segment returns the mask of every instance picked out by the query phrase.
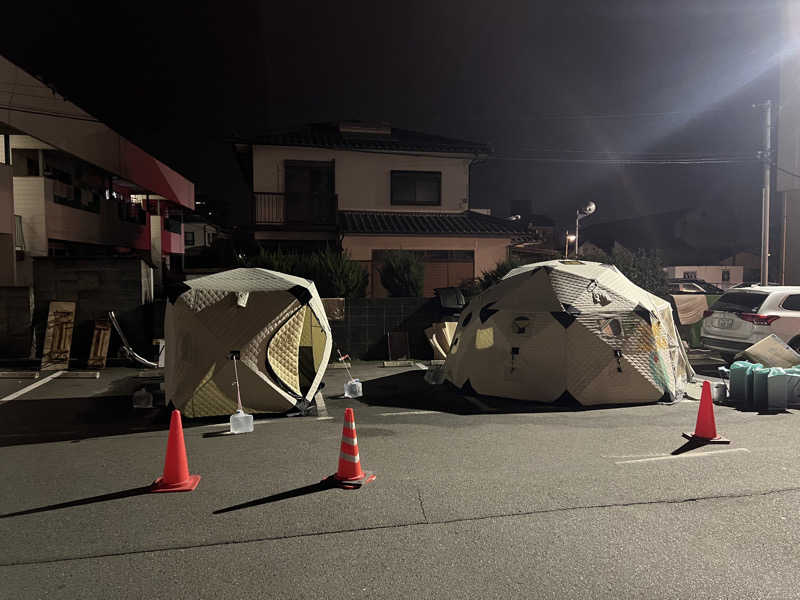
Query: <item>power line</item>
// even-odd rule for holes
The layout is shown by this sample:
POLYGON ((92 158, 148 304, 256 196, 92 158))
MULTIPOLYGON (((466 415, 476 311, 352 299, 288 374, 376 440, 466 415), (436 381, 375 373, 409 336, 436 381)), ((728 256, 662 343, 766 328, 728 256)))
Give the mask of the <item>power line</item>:
POLYGON ((30 114, 55 117, 89 122, 100 123, 101 121, 91 117, 85 117, 78 115, 63 113, 51 112, 33 109, 31 108, 24 108, 7 105, 0 105, 0 109, 30 114))
POLYGON ((718 155, 710 152, 638 152, 608 151, 577 149, 539 148, 530 148, 524 147, 519 149, 525 153, 538 154, 572 154, 597 155, 610 158, 622 156, 643 157, 670 158, 717 158, 721 156, 728 157, 745 158, 750 156, 750 153, 744 154, 718 155))
POLYGON ((776 167, 777 170, 791 176, 796 178, 800 178, 800 174, 795 173, 787 170, 780 167, 776 167))
POLYGON ((7 94, 15 96, 21 96, 33 98, 42 99, 52 100, 56 97, 53 94, 49 95, 32 94, 27 92, 23 92, 15 90, 4 89, 0 89, 0 94, 7 94))
POLYGON ((492 160, 514 162, 564 163, 585 164, 593 164, 613 166, 680 165, 732 164, 743 164, 760 162, 754 157, 718 157, 696 158, 667 158, 663 159, 647 158, 638 159, 634 158, 579 158, 508 156, 497 155, 488 158, 492 160))
POLYGON ((470 121, 525 121, 548 120, 580 120, 603 119, 622 119, 655 118, 682 116, 698 116, 709 113, 742 112, 745 108, 729 108, 707 109, 692 111, 674 111, 627 113, 543 113, 520 117, 461 117, 461 120, 470 121))

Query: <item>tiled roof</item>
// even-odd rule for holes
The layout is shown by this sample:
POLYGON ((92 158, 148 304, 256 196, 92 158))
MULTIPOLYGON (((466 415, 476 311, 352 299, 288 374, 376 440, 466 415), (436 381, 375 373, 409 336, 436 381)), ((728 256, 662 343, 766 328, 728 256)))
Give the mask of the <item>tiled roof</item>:
POLYGON ((489 155, 492 149, 487 144, 444 137, 386 126, 370 129, 367 125, 356 131, 341 126, 337 123, 320 123, 305 126, 297 129, 273 132, 246 141, 253 144, 264 145, 297 146, 369 151, 460 153, 474 155, 489 155))
POLYGON ((456 213, 417 213, 354 211, 338 211, 340 232, 344 234, 401 235, 440 235, 502 237, 509 237, 517 240, 532 237, 521 221, 512 221, 471 211, 456 213))

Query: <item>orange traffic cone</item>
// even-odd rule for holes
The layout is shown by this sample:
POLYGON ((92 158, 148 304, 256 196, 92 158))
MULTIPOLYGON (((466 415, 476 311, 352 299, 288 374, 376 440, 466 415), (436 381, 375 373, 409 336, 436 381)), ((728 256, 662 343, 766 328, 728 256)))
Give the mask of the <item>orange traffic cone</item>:
POLYGON ((175 409, 172 413, 163 475, 154 482, 151 489, 152 492, 162 492, 193 491, 197 486, 202 476, 189 474, 187 458, 183 433, 180 411, 175 409))
POLYGON ((693 434, 683 432, 683 436, 689 440, 706 443, 730 444, 730 440, 717 434, 713 409, 713 403, 711 393, 710 383, 707 380, 703 382, 702 391, 697 418, 695 430, 693 434))
POLYGON ((346 408, 340 450, 338 471, 328 479, 342 487, 347 488, 355 488, 372 481, 377 477, 373 473, 362 471, 356 433, 353 408, 346 408))

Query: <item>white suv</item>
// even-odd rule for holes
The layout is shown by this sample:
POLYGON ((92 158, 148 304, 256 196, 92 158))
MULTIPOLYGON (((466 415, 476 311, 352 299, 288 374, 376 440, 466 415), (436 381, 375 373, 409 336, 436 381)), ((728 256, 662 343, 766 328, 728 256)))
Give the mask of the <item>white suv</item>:
POLYGON ((771 334, 775 334, 796 350, 800 352, 800 286, 764 286, 754 285, 749 287, 734 288, 726 292, 705 312, 702 325, 701 340, 705 347, 719 351, 727 362, 731 362, 736 354, 771 334))

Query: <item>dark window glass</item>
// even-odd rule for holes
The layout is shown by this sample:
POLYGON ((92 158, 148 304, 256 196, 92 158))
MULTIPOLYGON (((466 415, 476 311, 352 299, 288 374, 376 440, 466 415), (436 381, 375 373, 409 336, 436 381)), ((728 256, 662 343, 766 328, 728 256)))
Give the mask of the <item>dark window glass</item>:
POLYGON ((722 281, 726 282, 730 281, 730 271, 726 270, 723 270, 722 273, 722 281))
POLYGON ((391 205, 441 205, 441 172, 410 171, 391 171, 391 205))
POLYGON ((286 199, 285 220, 289 222, 315 223, 322 224, 335 222, 336 204, 334 192, 334 162, 304 161, 296 161, 286 160, 285 165, 285 191, 286 199))
POLYGON ((757 313, 768 294, 763 292, 729 292, 722 295, 711 307, 712 310, 738 313, 742 312, 747 313, 757 313))
POLYGON ((185 240, 185 245, 188 246, 193 246, 195 243, 195 239, 194 232, 192 231, 186 231, 184 232, 185 240))
POLYGON ((782 308, 786 310, 796 311, 800 311, 800 295, 790 295, 784 300, 782 304, 782 308))

